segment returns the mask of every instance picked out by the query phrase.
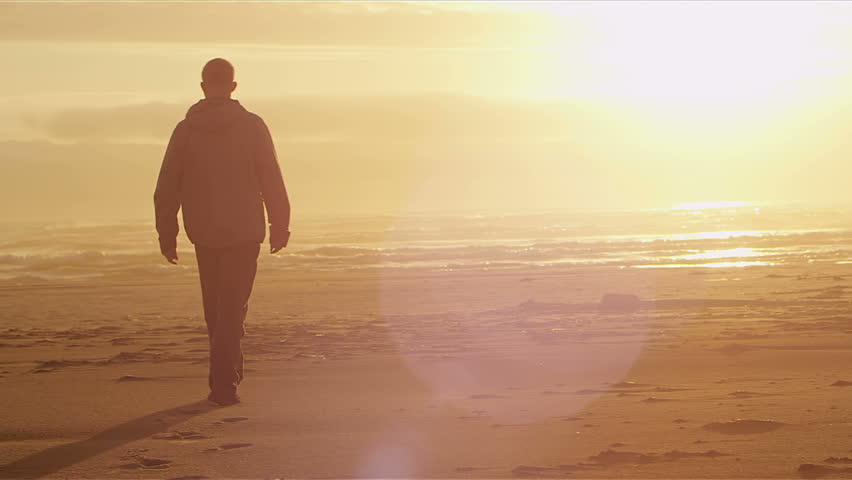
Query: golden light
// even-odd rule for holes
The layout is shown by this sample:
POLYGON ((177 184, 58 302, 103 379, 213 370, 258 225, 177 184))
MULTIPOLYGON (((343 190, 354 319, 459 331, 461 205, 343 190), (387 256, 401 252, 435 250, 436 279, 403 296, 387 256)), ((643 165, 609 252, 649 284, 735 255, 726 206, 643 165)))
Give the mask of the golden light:
POLYGON ((694 254, 690 254, 677 257, 678 258, 689 260, 710 259, 728 258, 735 257, 739 258, 742 257, 754 257, 766 255, 766 253, 750 248, 734 248, 736 249, 718 250, 712 250, 694 254))
POLYGON ((684 240, 721 240, 742 237, 754 237, 772 235, 777 233, 777 231, 761 231, 756 230, 752 231, 729 231, 707 232, 701 232, 670 235, 666 237, 669 240, 683 241, 684 240))
POLYGON ((837 20, 831 17, 835 7, 826 4, 810 5, 764 2, 605 2, 601 4, 550 2, 512 3, 508 8, 543 12, 554 18, 561 18, 564 25, 562 38, 555 38, 550 58, 554 77, 565 79, 561 93, 556 85, 553 95, 570 97, 577 77, 589 76, 602 96, 651 103, 657 107, 676 112, 688 111, 709 116, 728 115, 771 105, 779 95, 801 90, 806 82, 838 67, 826 47, 826 26, 837 20))
POLYGON ((637 265, 633 268, 647 269, 654 268, 732 268, 737 268, 753 266, 768 266, 775 265, 775 263, 758 261, 741 261, 737 262, 721 262, 697 264, 662 264, 656 265, 652 264, 646 265, 637 265))
POLYGON ((670 210, 706 210, 710 209, 733 208, 746 207, 755 205, 755 202, 737 201, 718 201, 714 202, 698 202, 684 203, 673 206, 670 210))

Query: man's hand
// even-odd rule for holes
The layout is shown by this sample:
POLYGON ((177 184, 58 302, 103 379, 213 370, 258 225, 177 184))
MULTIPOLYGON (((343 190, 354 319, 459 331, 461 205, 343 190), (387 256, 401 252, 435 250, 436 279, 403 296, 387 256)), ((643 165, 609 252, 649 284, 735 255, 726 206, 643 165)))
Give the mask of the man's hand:
POLYGON ((286 247, 289 241, 290 236, 290 232, 285 230, 283 231, 277 231, 274 229, 270 229, 270 253, 274 254, 286 247))
POLYGON ((169 249, 171 250, 163 251, 162 253, 169 263, 176 265, 178 264, 178 257, 176 251, 176 249, 169 249))
POLYGON ((169 263, 177 265, 178 261, 178 258, 176 250, 176 240, 166 240, 160 239, 160 249, 161 253, 166 259, 169 263))

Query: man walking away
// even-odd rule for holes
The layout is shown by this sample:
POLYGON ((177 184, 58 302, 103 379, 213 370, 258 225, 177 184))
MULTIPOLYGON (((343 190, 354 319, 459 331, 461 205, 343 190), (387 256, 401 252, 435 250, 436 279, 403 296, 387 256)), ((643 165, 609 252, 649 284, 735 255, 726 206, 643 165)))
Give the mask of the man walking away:
POLYGON ((257 258, 266 233, 266 215, 269 221, 270 251, 274 254, 286 246, 289 240, 290 204, 269 130, 260 116, 246 110, 237 100, 230 98, 236 87, 233 66, 224 59, 214 58, 203 67, 201 87, 205 97, 190 107, 185 118, 178 123, 173 132, 163 160, 154 196, 156 224, 161 252, 170 263, 177 264, 176 241, 178 231, 177 212, 181 208, 185 232, 195 248, 202 292, 204 314, 210 343, 209 380, 210 393, 208 399, 216 405, 229 405, 240 402, 236 388, 243 378, 243 357, 241 346, 248 304, 257 268, 257 258))

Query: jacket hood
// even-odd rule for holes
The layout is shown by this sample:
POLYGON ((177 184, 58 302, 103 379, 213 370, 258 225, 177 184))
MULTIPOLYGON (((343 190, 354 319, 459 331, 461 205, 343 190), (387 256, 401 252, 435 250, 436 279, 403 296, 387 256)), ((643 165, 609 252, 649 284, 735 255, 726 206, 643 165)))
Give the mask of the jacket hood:
POLYGON ((243 119, 248 112, 236 99, 202 99, 190 107, 186 114, 186 118, 190 125, 196 128, 209 131, 221 131, 226 130, 237 124, 239 120, 243 119))

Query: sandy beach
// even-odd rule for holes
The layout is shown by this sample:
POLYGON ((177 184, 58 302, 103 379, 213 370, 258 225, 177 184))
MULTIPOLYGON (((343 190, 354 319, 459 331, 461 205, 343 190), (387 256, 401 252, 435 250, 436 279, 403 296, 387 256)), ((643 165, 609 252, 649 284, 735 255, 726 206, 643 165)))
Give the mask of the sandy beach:
POLYGON ((694 269, 553 269, 549 271, 457 272, 377 270, 299 274, 266 271, 258 278, 244 341, 248 370, 239 405, 219 409, 205 402, 207 340, 200 312, 200 292, 190 277, 159 285, 90 280, 60 284, 5 286, 0 290, 7 318, 21 323, 0 332, 0 478, 327 478, 332 477, 513 478, 848 478, 852 469, 850 429, 852 339, 849 321, 849 282, 843 265, 813 267, 766 267, 694 269), (600 307, 605 293, 635 294, 642 302, 621 312, 600 307))
POLYGON ((46 1, 0 0, 0 51, 5 73, 0 94, 0 479, 210 479, 852 478, 852 51, 852 1, 699 2, 469 1, 46 1), (236 342, 250 292, 244 339, 236 342))

